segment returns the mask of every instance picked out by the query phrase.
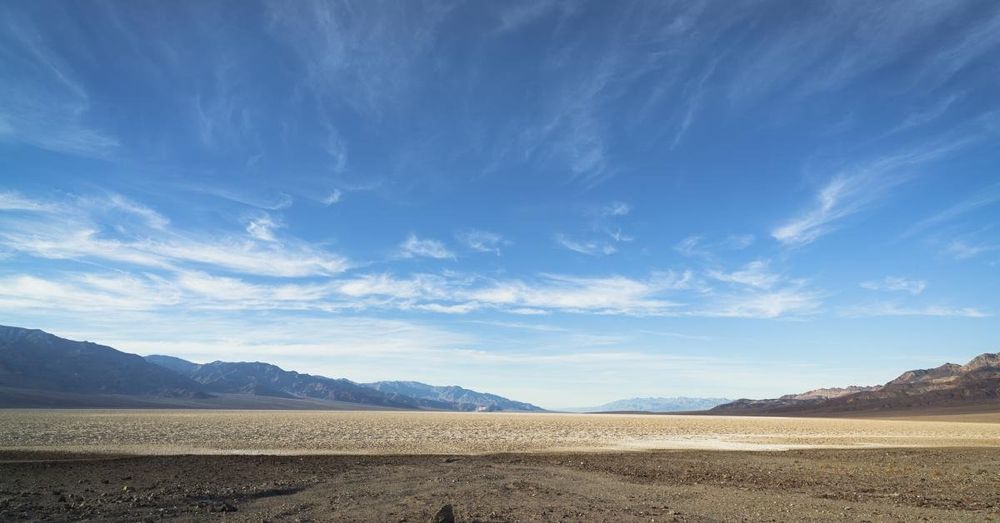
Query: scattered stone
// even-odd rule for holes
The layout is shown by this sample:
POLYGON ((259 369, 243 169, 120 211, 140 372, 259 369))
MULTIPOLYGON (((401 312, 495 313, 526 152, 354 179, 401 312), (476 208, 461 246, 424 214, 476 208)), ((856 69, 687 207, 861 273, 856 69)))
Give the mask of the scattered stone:
POLYGON ((237 512, 237 507, 230 502, 223 502, 214 504, 209 508, 210 512, 237 512))
POLYGON ((455 521, 454 513, 453 508, 451 504, 446 504, 439 510, 431 521, 433 523, 454 523, 455 521))

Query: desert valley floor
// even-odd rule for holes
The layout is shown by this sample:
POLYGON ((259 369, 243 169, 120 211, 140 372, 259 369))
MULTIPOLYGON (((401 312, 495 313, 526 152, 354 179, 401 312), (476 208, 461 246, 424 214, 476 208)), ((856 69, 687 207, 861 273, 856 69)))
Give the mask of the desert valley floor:
POLYGON ((0 412, 0 520, 196 520, 214 518, 238 521, 429 521, 442 506, 450 504, 458 521, 725 521, 738 520, 977 521, 1000 520, 1000 415, 972 414, 906 419, 835 419, 696 416, 379 412, 7 410, 0 412))

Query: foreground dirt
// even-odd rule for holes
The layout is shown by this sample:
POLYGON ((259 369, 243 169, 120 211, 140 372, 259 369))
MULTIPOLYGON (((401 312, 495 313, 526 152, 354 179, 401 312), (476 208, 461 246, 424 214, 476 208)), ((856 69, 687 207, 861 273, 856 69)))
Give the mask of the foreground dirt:
POLYGON ((862 449, 767 452, 678 451, 430 456, 277 456, 222 455, 122 457, 41 452, 0 451, 0 519, 157 521, 161 519, 256 521, 429 521, 444 504, 452 504, 458 521, 897 521, 1000 521, 1000 453, 993 449, 936 449, 862 449))

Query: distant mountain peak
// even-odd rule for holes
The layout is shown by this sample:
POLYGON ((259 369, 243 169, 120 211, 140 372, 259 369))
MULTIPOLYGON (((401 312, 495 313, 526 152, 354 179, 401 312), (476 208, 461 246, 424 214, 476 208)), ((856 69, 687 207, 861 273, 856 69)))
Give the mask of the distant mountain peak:
POLYGON ((415 381, 380 381, 363 385, 382 392, 399 394, 427 400, 444 402, 454 405, 456 410, 473 411, 493 410, 508 411, 543 411, 540 407, 527 403, 515 401, 498 395, 479 392, 454 385, 442 386, 437 386, 415 381))
POLYGON ((1000 353, 984 353, 974 358, 962 367, 963 371, 968 372, 986 368, 995 368, 1000 369, 1000 353))

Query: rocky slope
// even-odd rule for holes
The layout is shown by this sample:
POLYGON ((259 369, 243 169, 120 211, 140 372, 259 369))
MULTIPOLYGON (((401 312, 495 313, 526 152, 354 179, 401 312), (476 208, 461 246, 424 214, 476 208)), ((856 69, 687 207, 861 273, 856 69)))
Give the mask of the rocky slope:
POLYGON ((879 411, 898 411, 959 407, 978 405, 1000 409, 1000 353, 986 353, 976 357, 964 365, 948 363, 932 369, 918 369, 905 372, 895 379, 883 385, 870 387, 850 387, 842 389, 821 389, 801 394, 784 396, 775 399, 759 400, 742 399, 713 408, 709 412, 723 414, 826 414, 879 411))
POLYGON ((785 395, 778 398, 757 400, 747 399, 741 399, 716 406, 713 410, 766 411, 773 410, 802 408, 819 405, 827 400, 860 392, 875 390, 879 386, 850 386, 842 388, 821 388, 802 393, 785 395))

